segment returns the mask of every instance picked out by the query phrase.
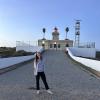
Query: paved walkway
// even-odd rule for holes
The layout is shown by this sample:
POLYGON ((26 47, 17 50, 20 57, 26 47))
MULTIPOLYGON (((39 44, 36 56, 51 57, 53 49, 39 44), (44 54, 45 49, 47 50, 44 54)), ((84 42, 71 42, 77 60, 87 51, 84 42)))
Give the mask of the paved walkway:
POLYGON ((62 51, 48 51, 43 54, 43 57, 47 58, 46 59, 46 66, 45 70, 47 78, 48 83, 54 93, 53 95, 47 94, 45 91, 43 83, 41 81, 41 94, 39 95, 36 94, 35 83, 35 78, 33 74, 33 70, 32 65, 33 67, 33 62, 27 64, 15 70, 8 72, 4 74, 0 75, 0 100, 100 100, 100 80, 97 79, 87 72, 82 69, 78 64, 74 62, 62 51))

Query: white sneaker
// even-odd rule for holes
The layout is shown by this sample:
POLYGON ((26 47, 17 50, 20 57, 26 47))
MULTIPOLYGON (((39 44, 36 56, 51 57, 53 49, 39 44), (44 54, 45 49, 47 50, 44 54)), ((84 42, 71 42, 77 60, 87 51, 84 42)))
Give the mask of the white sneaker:
POLYGON ((47 93, 52 94, 54 93, 50 90, 47 90, 47 93))
POLYGON ((37 90, 37 94, 40 94, 40 90, 37 90))

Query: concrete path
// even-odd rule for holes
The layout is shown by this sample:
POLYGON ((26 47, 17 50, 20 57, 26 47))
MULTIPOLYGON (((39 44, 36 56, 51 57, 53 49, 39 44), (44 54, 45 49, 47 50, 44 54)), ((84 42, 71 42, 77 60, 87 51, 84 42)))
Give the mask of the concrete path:
POLYGON ((46 51, 43 55, 43 56, 46 60, 45 67, 45 71, 48 83, 51 89, 54 93, 55 94, 51 95, 47 93, 46 92, 43 84, 41 80, 41 94, 39 95, 36 94, 35 83, 35 78, 33 74, 33 62, 31 62, 15 70, 8 72, 4 74, 0 75, 0 100, 100 100, 100 80, 97 79, 87 72, 82 69, 80 65, 74 62, 62 51, 46 51))

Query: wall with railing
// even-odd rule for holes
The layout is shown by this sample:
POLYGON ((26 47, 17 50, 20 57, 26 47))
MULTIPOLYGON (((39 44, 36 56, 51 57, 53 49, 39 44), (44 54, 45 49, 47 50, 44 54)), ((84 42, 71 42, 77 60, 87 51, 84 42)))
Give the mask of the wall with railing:
MULTIPOLYGON (((32 59, 34 59, 35 55, 34 53, 34 55, 26 56, 14 57, 4 58, 0 58, 0 69, 3 69, 11 66, 14 67, 11 65, 15 65, 23 62, 28 61, 32 59)), ((38 52, 43 52, 43 49, 37 49, 39 50, 35 50, 38 52)))
POLYGON ((0 40, 0 47, 16 47, 16 41, 10 41, 4 40, 0 40))
POLYGON ((95 58, 96 56, 96 49, 94 48, 83 48, 73 47, 69 47, 70 51, 74 54, 73 55, 77 56, 82 57, 95 58))
POLYGON ((85 48, 95 48, 95 42, 86 42, 82 43, 79 43, 77 46, 74 42, 74 45, 73 43, 74 47, 85 48))
POLYGON ((4 58, 0 58, 0 69, 4 68, 17 64, 31 59, 35 57, 35 55, 30 55, 32 56, 24 56, 16 57, 4 58))
POLYGON ((68 50, 68 54, 69 54, 71 58, 80 63, 86 66, 99 72, 100 72, 100 61, 89 59, 78 57, 75 56, 72 52, 70 48, 66 48, 67 52, 68 50))
POLYGON ((24 42, 20 41, 16 41, 16 51, 23 50, 29 52, 34 52, 39 51, 43 49, 42 46, 35 45, 38 43, 35 41, 31 42, 33 41, 24 42))

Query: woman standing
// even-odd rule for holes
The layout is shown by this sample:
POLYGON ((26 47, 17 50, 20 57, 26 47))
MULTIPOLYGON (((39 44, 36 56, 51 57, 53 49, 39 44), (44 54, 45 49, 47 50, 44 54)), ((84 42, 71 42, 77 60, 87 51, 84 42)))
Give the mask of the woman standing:
POLYGON ((34 74, 36 77, 36 84, 37 94, 41 93, 40 92, 40 86, 39 84, 40 76, 45 86, 46 90, 49 94, 53 94, 50 90, 46 80, 46 77, 44 71, 44 59, 43 59, 41 54, 39 53, 40 52, 36 53, 36 56, 34 62, 34 74))

